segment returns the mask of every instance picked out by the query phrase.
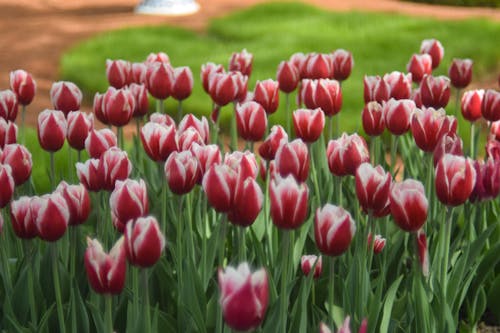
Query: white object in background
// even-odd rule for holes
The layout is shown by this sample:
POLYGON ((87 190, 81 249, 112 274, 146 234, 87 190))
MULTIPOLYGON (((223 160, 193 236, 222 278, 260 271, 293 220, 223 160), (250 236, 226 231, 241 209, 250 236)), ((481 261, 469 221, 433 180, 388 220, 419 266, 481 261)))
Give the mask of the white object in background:
POLYGON ((195 0, 144 0, 136 7, 135 12, 140 14, 163 15, 187 15, 195 13, 199 10, 199 6, 195 0))

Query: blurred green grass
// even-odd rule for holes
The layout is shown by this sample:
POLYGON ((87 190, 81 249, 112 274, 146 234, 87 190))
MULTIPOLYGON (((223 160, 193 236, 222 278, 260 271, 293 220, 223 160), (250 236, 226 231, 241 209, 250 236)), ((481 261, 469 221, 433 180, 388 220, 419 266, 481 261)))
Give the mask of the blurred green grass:
MULTIPOLYGON (((169 54, 173 66, 191 66, 195 79, 194 94, 183 103, 185 111, 201 115, 210 115, 211 101, 202 89, 199 74, 201 65, 209 61, 226 65, 232 52, 245 48, 254 55, 254 69, 249 82, 249 90, 253 90, 256 80, 275 78, 277 66, 281 60, 288 59, 294 52, 330 52, 338 48, 350 50, 354 55, 355 64, 352 75, 343 85, 344 103, 340 116, 342 129, 348 131, 362 131, 359 119, 363 104, 363 75, 383 74, 394 70, 405 71, 407 62, 413 53, 418 52, 422 40, 428 38, 438 38, 445 47, 445 58, 435 74, 446 74, 452 58, 473 58, 475 82, 500 68, 500 46, 498 39, 500 24, 481 19, 450 21, 411 17, 393 14, 364 13, 360 12, 338 13, 326 11, 304 4, 294 3, 268 3, 213 20, 207 30, 201 34, 169 26, 132 28, 105 33, 74 46, 63 57, 61 70, 62 78, 76 83, 83 89, 87 104, 91 103, 94 93, 106 90, 105 59, 126 59, 132 61, 143 61, 149 53, 163 51, 169 54)), ((271 123, 284 122, 284 109, 270 117, 271 123)), ((168 99, 166 104, 167 110, 173 114, 176 107, 175 101, 168 99)), ((222 122, 226 124, 231 113, 222 110, 222 122)), ((454 101, 453 95, 448 112, 453 113, 454 101)))

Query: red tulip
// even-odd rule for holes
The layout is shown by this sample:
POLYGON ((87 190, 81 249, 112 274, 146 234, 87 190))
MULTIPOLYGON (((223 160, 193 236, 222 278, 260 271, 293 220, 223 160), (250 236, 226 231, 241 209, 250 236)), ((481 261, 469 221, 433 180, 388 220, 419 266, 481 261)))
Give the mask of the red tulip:
POLYGON ((130 61, 120 60, 114 60, 106 59, 106 76, 108 81, 111 86, 117 89, 123 88, 128 85, 132 82, 132 67, 130 61))
POLYGON ((491 159, 489 159, 485 162, 481 161, 472 161, 476 172, 476 179, 474 188, 468 199, 472 202, 495 199, 498 195, 500 191, 500 161, 491 159))
POLYGON ((176 140, 178 148, 178 151, 189 151, 194 143, 200 144, 201 145, 205 144, 199 132, 195 129, 191 127, 181 132, 178 131, 176 134, 176 140))
POLYGON ((338 81, 342 81, 347 79, 350 76, 354 62, 352 55, 350 52, 343 49, 337 49, 332 55, 333 74, 333 78, 338 81))
POLYGON ((37 237, 37 230, 32 216, 30 207, 31 197, 23 196, 18 199, 11 202, 10 207, 10 213, 13 230, 17 237, 24 239, 31 239, 37 237))
POLYGON ((158 222, 153 216, 139 218, 134 221, 127 223, 124 233, 125 241, 125 248, 129 262, 133 265, 145 268, 152 266, 158 261, 165 247, 165 240, 164 236, 161 232, 158 222))
POLYGON ((309 275, 314 266, 313 278, 316 279, 321 275, 322 271, 322 256, 320 255, 319 257, 315 255, 303 255, 301 258, 301 269, 304 275, 307 276, 309 275))
POLYGON ((104 112, 103 105, 102 107, 103 102, 104 94, 97 93, 94 95, 93 106, 93 112, 96 118, 101 122, 106 125, 109 125, 109 120, 108 122, 107 116, 104 112))
POLYGON ((273 113, 277 110, 279 103, 279 83, 271 79, 261 81, 257 81, 254 92, 253 100, 261 105, 265 110, 268 115, 273 113))
POLYGON ((129 90, 134 98, 135 103, 134 104, 134 110, 132 116, 136 118, 140 118, 144 116, 148 113, 149 109, 149 102, 147 90, 144 84, 131 83, 129 86, 129 90))
POLYGON ((450 154, 459 156, 463 156, 463 143, 460 137, 455 133, 450 132, 444 135, 438 142, 434 150, 433 155, 433 162, 435 167, 441 158, 446 154, 450 154))
POLYGON ((340 207, 328 204, 323 207, 317 209, 314 222, 314 231, 317 248, 324 254, 330 256, 338 256, 344 253, 350 245, 356 230, 356 225, 349 212, 340 207))
POLYGON ((188 67, 179 67, 174 69, 171 96, 175 99, 180 101, 185 99, 191 95, 193 87, 193 75, 191 69, 188 67))
POLYGON ((14 122, 17 116, 18 110, 18 103, 16 95, 13 91, 9 90, 0 91, 0 117, 8 121, 14 122))
POLYGON ((86 150, 90 157, 98 159, 102 154, 110 148, 117 146, 117 138, 115 134, 108 128, 97 130, 94 129, 89 132, 87 137, 85 140, 85 146, 86 150))
POLYGON ((313 110, 311 109, 299 109, 293 112, 293 122, 296 135, 304 141, 310 143, 318 140, 321 135, 325 125, 325 116, 323 111, 319 108, 313 110))
POLYGON ((432 73, 432 57, 428 54, 413 54, 407 66, 407 71, 412 74, 412 80, 417 83, 421 81, 423 77, 432 73))
POLYGON ((385 128, 384 116, 383 111, 382 105, 377 102, 373 101, 367 103, 363 109, 362 114, 362 123, 365 133, 371 136, 379 136, 384 132, 385 128))
POLYGON ((309 152, 306 144, 301 139, 296 139, 291 142, 285 143, 278 148, 275 158, 276 168, 277 171, 283 178, 291 174, 300 182, 304 182, 308 178, 309 172, 309 152))
POLYGON ((276 78, 279 83, 279 89, 286 93, 291 93, 296 89, 300 79, 300 73, 298 68, 290 61, 282 61, 279 65, 277 71, 276 78))
POLYGON ((270 213, 273 223, 279 228, 292 230, 300 227, 305 221, 308 211, 308 205, 309 191, 306 183, 298 183, 291 174, 285 178, 277 176, 269 182, 270 213))
POLYGON ((212 62, 208 62, 208 63, 202 65, 201 68, 201 79, 203 88, 206 93, 209 93, 209 84, 211 75, 217 73, 224 73, 224 68, 222 65, 213 63, 212 62))
POLYGON ((232 73, 213 73, 209 78, 209 83, 208 87, 210 96, 214 103, 221 107, 226 105, 236 100, 240 92, 239 91, 240 86, 239 86, 237 77, 232 73))
POLYGON ((198 162, 199 175, 200 179, 201 179, 211 166, 221 164, 222 158, 219 146, 214 144, 208 145, 203 146, 195 143, 191 147, 191 152, 196 158, 198 162))
POLYGON ((141 62, 139 63, 133 63, 131 64, 131 68, 132 82, 141 85, 145 85, 146 83, 147 64, 141 62))
POLYGON ((298 53, 295 53, 290 57, 289 62, 290 64, 295 66, 299 72, 300 79, 305 78, 305 69, 307 62, 308 58, 312 55, 310 54, 306 55, 300 52, 296 52, 298 53))
POLYGON ((40 197, 34 197, 31 202, 30 205, 31 214, 36 227, 38 236, 43 240, 51 242, 56 241, 63 236, 69 223, 70 215, 69 207, 61 193, 55 192, 53 193, 44 195, 40 197))
POLYGON ((208 144, 209 138, 210 138, 209 127, 207 119, 203 115, 200 120, 192 114, 186 114, 181 121, 178 126, 177 131, 182 132, 189 128, 195 129, 199 134, 205 144, 208 144))
POLYGON ((102 99, 102 112, 105 116, 106 119, 109 124, 115 126, 120 127, 128 124, 132 117, 135 107, 135 100, 134 96, 129 89, 125 88, 121 89, 117 89, 110 87, 104 95, 102 99))
POLYGON ((489 136, 490 138, 494 138, 496 141, 500 141, 500 121, 495 121, 497 122, 492 122, 490 126, 490 131, 489 136))
POLYGON ((411 95, 412 87, 412 75, 394 71, 389 74, 384 74, 383 80, 388 84, 390 93, 390 98, 393 98, 397 100, 405 99, 409 99, 411 95))
POLYGON ((233 200, 233 189, 235 188, 236 184, 237 173, 227 165, 223 164, 221 165, 213 165, 205 174, 202 181, 202 186, 210 205, 218 212, 227 212, 232 208, 233 200))
POLYGON ((116 181, 120 180, 124 180, 128 178, 132 170, 132 165, 125 151, 121 151, 119 148, 113 147, 102 154, 99 160, 99 172, 102 176, 102 188, 106 190, 111 191, 114 189, 116 181))
POLYGON ((32 101, 36 92, 36 83, 31 74, 21 69, 20 70, 16 70, 10 73, 10 86, 11 90, 15 92, 19 104, 24 105, 29 105, 32 101))
POLYGON ((82 93, 78 86, 72 82, 65 81, 54 82, 51 88, 50 93, 51 101, 55 110, 61 111, 66 115, 71 111, 76 111, 80 110, 81 103, 82 99, 82 93))
POLYGON ((419 262, 422 270, 422 274, 426 277, 430 276, 429 275, 429 263, 428 252, 427 239, 425 233, 421 228, 417 233, 417 243, 419 262))
POLYGON ((435 183, 437 198, 443 203, 450 206, 457 206, 463 204, 469 197, 474 187, 476 179, 476 172, 471 159, 466 159, 465 157, 446 154, 441 158, 436 167, 435 176, 435 183))
POLYGON ((486 144, 485 151, 486 149, 486 155, 488 159, 499 160, 500 158, 500 142, 496 140, 492 139, 489 139, 486 144))
POLYGON ((398 226, 405 231, 412 232, 418 231, 423 225, 427 219, 428 207, 428 203, 422 183, 416 180, 408 179, 402 182, 394 183, 390 193, 390 208, 393 219, 398 226))
POLYGON ((166 161, 164 168, 167 182, 171 191, 176 194, 185 194, 191 191, 198 181, 200 176, 199 171, 198 161, 188 149, 187 151, 177 152, 172 152, 166 161))
POLYGON ((342 94, 339 82, 334 80, 325 79, 315 80, 309 80, 305 79, 302 84, 301 95, 302 100, 306 106, 311 109, 317 108, 321 108, 326 116, 332 116, 340 112, 342 105, 342 94))
POLYGON ((90 131, 92 131, 94 126, 94 119, 92 114, 87 115, 86 113, 79 111, 71 111, 67 116, 67 131, 66 135, 68 143, 71 147, 77 150, 81 150, 85 149, 85 143, 90 131))
POLYGON ((38 119, 38 126, 37 130, 39 142, 41 147, 45 150, 50 152, 54 152, 60 150, 64 144, 66 136, 67 130, 67 124, 66 119, 62 111, 50 110, 46 109, 39 114, 38 119))
POLYGON ((3 152, 0 156, 0 163, 10 165, 12 171, 12 175, 14 179, 16 186, 18 186, 24 183, 30 177, 32 169, 32 157, 30 152, 23 145, 15 144, 9 144, 4 146, 3 152))
POLYGON ((65 200, 68 206, 70 216, 69 219, 69 225, 77 225, 82 224, 86 221, 89 216, 91 208, 90 197, 86 189, 82 184, 74 185, 70 185, 63 181, 56 187, 56 192, 61 193, 65 200))
POLYGON ((420 108, 424 108, 424 106, 422 102, 421 96, 421 92, 419 87, 413 91, 413 93, 411 99, 415 102, 416 106, 416 107, 420 108))
POLYGON ((396 100, 391 98, 389 101, 383 104, 383 110, 386 128, 393 134, 396 135, 401 135, 405 133, 409 130, 410 126, 410 121, 413 113, 416 107, 415 103, 411 100, 407 99, 401 100, 396 100))
POLYGON ((15 186, 14 178, 12 176, 12 170, 9 164, 0 164, 0 208, 4 208, 10 201, 13 197, 15 186))
POLYGON ((237 71, 241 73, 246 76, 250 76, 252 71, 253 55, 244 49, 239 53, 233 53, 230 59, 229 64, 229 71, 237 71))
POLYGON ((473 122, 479 119, 482 115, 481 111, 484 94, 484 90, 481 89, 477 90, 465 91, 461 99, 461 111, 464 118, 469 121, 473 122))
POLYGON ((174 71, 172 67, 169 63, 163 62, 154 62, 149 64, 146 74, 146 86, 150 94, 155 98, 160 100, 164 100, 170 96, 172 92, 172 88, 174 77, 174 71))
POLYGON ((139 218, 148 214, 149 208, 147 190, 145 182, 141 179, 138 181, 130 179, 123 180, 125 181, 117 180, 115 186, 115 187, 110 196, 109 203, 113 215, 119 220, 125 222, 139 218))
POLYGON ((263 107, 259 104, 255 102, 251 101, 236 105, 236 118, 238 134, 246 141, 259 141, 264 136, 267 126, 267 118, 266 113, 263 107))
POLYGON ((90 285, 95 292, 102 294, 120 294, 125 286, 126 270, 126 258, 124 242, 124 238, 122 237, 118 240, 108 254, 104 252, 103 247, 97 239, 91 239, 87 236, 87 248, 85 252, 84 261, 85 267, 90 285))
POLYGON ((446 113, 444 109, 440 109, 436 110, 432 108, 417 109, 413 113, 411 124, 411 129, 416 145, 425 152, 433 152, 441 137, 448 133, 456 133, 457 121, 453 116, 446 116, 446 113))
POLYGON ((304 65, 304 78, 313 79, 330 79, 334 77, 332 57, 328 54, 309 54, 304 65))
POLYGON ((425 53, 430 55, 432 59, 432 68, 434 69, 438 67, 444 55, 444 49, 442 45, 438 40, 434 39, 427 39, 422 41, 421 45, 420 50, 421 53, 425 53))
POLYGON ((335 140, 330 140, 327 147, 327 158, 330 171, 337 176, 354 175, 359 165, 370 160, 368 148, 365 140, 357 134, 347 135, 347 133, 343 133, 341 137, 335 140))
POLYGON ((487 89, 484 95, 481 108, 481 112, 484 118, 489 121, 496 121, 500 120, 500 92, 491 89, 487 89))
POLYGON ((471 59, 458 59, 454 58, 452 62, 449 69, 448 73, 451 83, 451 85, 458 89, 467 87, 470 83, 472 79, 472 71, 473 63, 471 59))
POLYGON ((380 235, 375 235, 375 237, 373 241, 374 242, 372 246, 371 242, 372 244, 372 236, 371 232, 368 236, 367 242, 370 249, 371 249, 373 245, 373 252, 374 254, 378 254, 382 252, 386 244, 386 239, 384 238, 380 235))
POLYGON ((87 190, 95 192, 102 190, 104 185, 103 182, 103 176, 101 171, 99 168, 100 160, 92 158, 83 163, 78 162, 76 165, 78 180, 87 188, 87 190))
POLYGON ((239 174, 237 179, 233 197, 233 204, 231 208, 228 212, 228 220, 234 224, 243 227, 247 227, 254 223, 262 208, 263 198, 263 194, 261 189, 255 179, 251 177, 245 177, 239 174))
POLYGON ((224 163, 234 170, 242 179, 246 179, 248 177, 256 179, 258 174, 259 167, 254 154, 247 150, 243 152, 239 151, 234 151, 231 153, 226 153, 224 157, 224 163))
POLYGON ((371 101, 375 101, 379 103, 389 100, 391 91, 390 85, 383 79, 379 76, 368 76, 364 75, 364 100, 366 104, 371 101))
POLYGON ((159 53, 150 53, 147 57, 145 61, 146 64, 148 65, 153 64, 157 62, 161 63, 170 64, 170 60, 168 55, 166 53, 162 52, 157 52, 159 53))
POLYGON ((16 143, 17 141, 17 133, 18 129, 16 124, 10 121, 6 121, 5 119, 1 118, 0 119, 0 149, 3 149, 5 145, 10 144, 16 143))
POLYGON ((426 75, 423 79, 420 84, 420 91, 422 104, 427 107, 442 108, 446 107, 448 103, 450 96, 450 81, 446 76, 441 76, 435 77, 431 75, 426 75))
POLYGON ((264 318, 267 309, 269 293, 268 288, 268 279, 267 274, 264 268, 252 273, 246 262, 239 265, 236 269, 230 266, 223 271, 220 267, 218 273, 218 279, 220 295, 220 303, 222 310, 225 323, 234 330, 241 331, 246 331, 254 329, 260 325, 264 318))
POLYGON ((389 214, 390 202, 389 198, 392 181, 391 173, 387 172, 379 165, 375 167, 366 162, 358 166, 355 176, 356 194, 363 211, 376 217, 381 217, 389 214))
POLYGON ((173 118, 166 114, 162 114, 157 112, 150 114, 149 121, 151 122, 161 124, 167 126, 172 126, 175 128, 176 128, 176 124, 173 118))
POLYGON ((153 122, 148 122, 141 128, 140 135, 141 141, 145 151, 150 158, 155 161, 165 161, 172 152, 177 151, 178 147, 177 148, 176 131, 175 126, 168 126, 153 122))
POLYGON ((269 135, 259 147, 259 153, 261 157, 268 161, 274 159, 277 151, 280 146, 288 141, 288 136, 285 130, 279 125, 274 125, 271 129, 271 131, 269 135))

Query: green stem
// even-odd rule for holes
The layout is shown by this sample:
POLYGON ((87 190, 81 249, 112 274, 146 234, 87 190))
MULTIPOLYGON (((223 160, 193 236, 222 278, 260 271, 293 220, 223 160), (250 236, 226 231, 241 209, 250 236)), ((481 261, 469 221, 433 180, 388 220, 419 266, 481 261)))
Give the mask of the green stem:
POLYGON ((397 147, 399 136, 397 135, 391 135, 391 163, 390 167, 391 175, 394 177, 392 178, 396 178, 395 172, 397 151, 397 147))
POLYGON ((445 221, 444 230, 444 242, 443 251, 444 249, 442 267, 443 271, 441 283, 443 290, 445 298, 442 302, 446 302, 447 293, 448 273, 449 254, 450 250, 451 232, 452 223, 453 209, 451 206, 446 208, 447 213, 447 217, 445 221))
POLYGON ((236 115, 236 111, 235 106, 236 108, 236 103, 233 108, 233 110, 231 120, 231 126, 230 130, 231 140, 231 151, 233 151, 238 150, 238 146, 237 129, 236 115))
POLYGON ((290 95, 289 93, 285 93, 285 110, 286 126, 286 130, 290 138, 292 138, 291 131, 291 116, 292 118, 290 111, 290 95))
POLYGON ((333 117, 335 116, 329 116, 327 117, 328 121, 328 141, 332 140, 333 138, 333 121, 334 123, 333 117))
POLYGON ((70 276, 72 280, 75 278, 76 262, 76 251, 78 244, 77 227, 73 226, 69 228, 70 244, 69 243, 70 249, 70 276))
POLYGON ((240 263, 246 261, 246 253, 245 234, 246 230, 245 227, 237 227, 238 236, 239 248, 239 254, 238 258, 240 263))
POLYGON ((6 233, 3 233, 2 238, 3 238, 2 243, 0 247, 0 252, 3 269, 2 275, 4 284, 4 288, 6 293, 12 291, 12 283, 9 264, 10 262, 9 257, 6 251, 6 244, 8 244, 7 240, 6 233))
POLYGON ((121 127, 117 127, 117 133, 118 145, 121 150, 125 149, 124 148, 124 142, 123 131, 123 127, 119 126, 121 127))
POLYGON ((25 132, 25 121, 26 105, 22 105, 21 120, 21 131, 22 143, 24 146, 26 141, 25 132))
MULTIPOLYGON (((319 207, 321 203, 321 192, 319 187, 318 176, 315 159, 315 156, 313 156, 313 145, 309 144, 310 157, 311 167, 311 175, 315 191, 316 204, 319 207)), ((323 140, 320 140, 319 144, 323 144, 323 140)))
POLYGON ((64 321, 64 317, 62 300, 60 282, 58 268, 58 255, 57 244, 58 243, 54 242, 50 244, 52 253, 52 272, 54 284, 54 288, 56 301, 57 313, 59 325, 59 332, 64 333, 66 332, 66 329, 64 321))
POLYGON ((332 327, 334 322, 333 323, 334 299, 334 282, 335 278, 334 273, 334 267, 335 257, 330 257, 329 283, 329 284, 328 305, 330 309, 329 310, 330 319, 329 321, 331 325, 332 327))
POLYGON ((81 150, 78 150, 77 153, 77 162, 81 162, 81 150))
POLYGON ((293 254, 289 252, 290 248, 290 235, 288 230, 282 230, 283 240, 283 247, 284 253, 282 273, 281 290, 280 296, 281 298, 281 332, 286 333, 287 324, 288 308, 288 296, 287 291, 288 279, 288 275, 290 263, 290 256, 293 254))
POLYGON ((376 161, 375 142, 375 138, 377 137, 371 136, 370 139, 370 161, 372 165, 376 165, 376 161))
POLYGON ((105 317, 106 329, 106 333, 113 332, 113 313, 112 309, 113 299, 111 294, 109 294, 105 296, 105 317))
POLYGON ((30 308, 31 321, 33 326, 37 326, 38 317, 36 304, 35 299, 34 283, 34 279, 33 268, 35 264, 35 250, 34 241, 30 240, 25 240, 25 244, 29 250, 25 252, 28 253, 30 258, 30 263, 27 268, 28 270, 28 296, 30 308))
MULTIPOLYGON (((434 167, 433 154, 427 154, 428 162, 427 170, 426 187, 426 196, 429 202, 433 202, 431 197, 433 192, 432 189, 433 183, 434 167)), ((431 226, 433 227, 432 222, 431 218, 429 218, 429 222, 431 222, 431 226)), ((427 224, 426 224, 424 228, 427 228, 427 224)))
POLYGON ((53 152, 51 152, 49 153, 50 157, 50 177, 51 189, 54 190, 55 188, 55 156, 54 158, 55 153, 53 152))
POLYGON ((193 265, 195 263, 194 259, 195 257, 194 236, 193 229, 194 227, 192 203, 192 196, 193 198, 192 192, 185 194, 186 198, 186 202, 187 220, 188 220, 186 224, 187 228, 188 228, 187 233, 187 237, 189 241, 190 251, 189 257, 193 261, 193 265))
MULTIPOLYGON (((163 175, 162 194, 162 200, 161 205, 162 209, 161 214, 161 220, 160 224, 162 227, 162 231, 163 235, 167 235, 167 212, 168 208, 167 203, 168 199, 168 193, 169 189, 165 174, 162 171, 163 175)), ((163 171, 163 168, 161 162, 159 165, 161 170, 163 171)))
POLYGON ((340 118, 338 113, 335 118, 334 116, 335 122, 335 129, 334 138, 336 138, 340 137, 340 118))
POLYGON ((460 104, 460 91, 461 91, 458 87, 456 90, 455 108, 455 118, 459 119, 458 114, 459 116, 460 104))
MULTIPOLYGON (((133 267, 132 266, 131 272, 132 270, 132 281, 133 301, 134 317, 136 321, 138 320, 140 319, 139 312, 139 272, 137 268, 133 267)), ((138 327, 136 322, 135 325, 136 329, 138 327)))
POLYGON ((269 164, 266 170, 266 175, 264 203, 263 202, 264 208, 264 213, 265 235, 268 253, 267 254, 267 263, 269 267, 273 267, 274 257, 272 242, 272 238, 271 231, 272 233, 271 225, 269 219, 269 212, 270 208, 269 199, 269 187, 270 179, 269 164))
POLYGON ((151 321, 149 305, 149 297, 148 278, 148 274, 147 269, 143 268, 142 270, 141 268, 141 282, 142 286, 141 287, 143 290, 143 310, 144 332, 146 333, 150 333, 151 331, 151 321))
POLYGON ((177 113, 178 122, 179 124, 182 119, 183 112, 182 107, 182 100, 179 100, 178 102, 177 113))
POLYGON ((471 122, 470 137, 470 155, 472 159, 475 159, 475 122, 471 122))
MULTIPOLYGON (((227 220, 226 222, 227 217, 225 213, 221 220, 222 225, 220 229, 219 242, 219 246, 218 263, 219 269, 222 269, 224 264, 224 260, 225 244, 227 228, 227 220)), ((224 331, 224 327, 222 315, 222 311, 221 306, 217 306, 217 315, 216 332, 222 332, 224 331)))
POLYGON ((74 172, 72 172, 73 170, 72 151, 72 149, 70 145, 68 143, 68 171, 69 173, 68 178, 72 180, 74 180, 74 172))
POLYGON ((164 100, 162 100, 158 99, 156 105, 156 112, 163 114, 164 112, 164 100))

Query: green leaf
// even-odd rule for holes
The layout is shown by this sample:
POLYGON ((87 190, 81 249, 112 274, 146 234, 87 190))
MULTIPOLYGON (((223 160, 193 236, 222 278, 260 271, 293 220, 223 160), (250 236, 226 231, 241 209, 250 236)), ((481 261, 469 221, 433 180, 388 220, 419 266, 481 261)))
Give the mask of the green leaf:
POLYGON ((496 318, 498 322, 499 320, 500 322, 500 276, 497 276, 488 291, 487 304, 489 309, 496 318))
POLYGON ((396 293, 403 278, 402 274, 400 277, 395 280, 389 288, 386 295, 384 304, 383 309, 383 314, 379 332, 383 333, 388 332, 392 309, 394 301, 396 297, 396 293))

